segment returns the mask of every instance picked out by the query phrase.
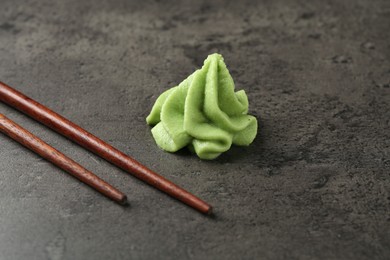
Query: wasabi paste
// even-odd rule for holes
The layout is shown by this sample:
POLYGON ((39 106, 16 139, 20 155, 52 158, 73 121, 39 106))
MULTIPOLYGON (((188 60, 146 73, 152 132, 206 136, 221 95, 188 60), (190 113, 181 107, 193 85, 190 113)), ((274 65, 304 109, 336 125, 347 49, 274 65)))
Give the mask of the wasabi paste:
POLYGON ((257 133, 257 121, 255 117, 248 114, 248 99, 244 90, 234 92, 234 82, 220 54, 212 54, 207 57, 202 68, 197 70, 177 86, 167 90, 159 96, 146 120, 149 125, 153 125, 151 132, 158 146, 167 152, 175 152, 186 146, 193 151, 202 159, 213 159, 230 149, 231 145, 247 146, 252 143, 257 133))

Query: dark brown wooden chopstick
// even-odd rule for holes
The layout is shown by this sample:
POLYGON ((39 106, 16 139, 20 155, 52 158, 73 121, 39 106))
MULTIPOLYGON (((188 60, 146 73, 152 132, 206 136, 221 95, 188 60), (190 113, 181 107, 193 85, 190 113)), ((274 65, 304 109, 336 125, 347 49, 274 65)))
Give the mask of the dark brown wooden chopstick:
POLYGON ((67 119, 5 84, 0 81, 0 100, 12 107, 24 113, 59 133, 122 169, 147 183, 205 214, 211 213, 211 206, 194 195, 181 188, 148 168, 137 161, 98 138, 67 119))
POLYGON ((86 184, 90 186, 111 199, 121 204, 127 204, 127 197, 121 192, 80 165, 60 152, 43 141, 0 113, 0 131, 19 143, 38 154, 45 159, 62 169, 86 184))

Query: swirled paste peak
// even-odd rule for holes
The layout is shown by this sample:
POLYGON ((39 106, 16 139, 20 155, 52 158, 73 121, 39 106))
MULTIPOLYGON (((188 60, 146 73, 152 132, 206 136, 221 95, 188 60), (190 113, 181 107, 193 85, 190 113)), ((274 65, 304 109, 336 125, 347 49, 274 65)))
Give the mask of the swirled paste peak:
POLYGON ((234 92, 234 82, 220 54, 212 54, 207 57, 202 68, 197 70, 177 86, 167 90, 159 96, 146 120, 149 125, 154 125, 151 131, 158 146, 167 151, 174 152, 186 146, 196 153, 202 159, 213 159, 230 149, 232 144, 246 146, 252 143, 257 133, 257 121, 255 117, 248 114, 248 99, 244 90, 234 92))

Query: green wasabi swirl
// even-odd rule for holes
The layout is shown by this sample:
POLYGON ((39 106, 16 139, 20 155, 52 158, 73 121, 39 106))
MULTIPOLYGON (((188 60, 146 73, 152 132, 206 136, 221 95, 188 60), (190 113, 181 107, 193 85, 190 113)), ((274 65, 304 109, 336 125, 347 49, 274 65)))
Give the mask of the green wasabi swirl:
POLYGON ((232 144, 243 146, 251 144, 257 133, 257 121, 254 116, 248 115, 248 99, 244 89, 234 93, 234 82, 220 54, 212 54, 207 57, 202 68, 197 70, 177 86, 167 90, 159 96, 146 120, 149 125, 155 125, 151 131, 156 142, 159 147, 169 152, 174 152, 186 146, 196 153, 202 159, 213 159, 230 149, 232 144))

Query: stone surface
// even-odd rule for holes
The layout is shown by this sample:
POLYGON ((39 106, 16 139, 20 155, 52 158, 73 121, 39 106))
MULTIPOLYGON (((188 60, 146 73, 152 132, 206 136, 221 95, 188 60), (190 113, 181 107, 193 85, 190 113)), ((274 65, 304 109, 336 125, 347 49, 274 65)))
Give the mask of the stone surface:
POLYGON ((58 1, 40 0, 24 1, 2 0, 0 12, 0 79, 53 109, 211 203, 215 208, 215 217, 204 216, 148 186, 7 106, 0 104, 0 111, 128 194, 132 206, 125 208, 117 205, 4 136, 0 136, 0 259, 325 259, 388 259, 390 249, 390 2, 365 0, 289 1, 168 1, 58 1), (236 147, 213 162, 203 161, 185 151, 176 154, 165 153, 157 148, 145 120, 156 97, 164 90, 175 85, 199 66, 208 54, 217 51, 223 55, 239 90, 245 89, 250 99, 250 113, 258 116, 260 127, 259 135, 251 147, 236 147))

